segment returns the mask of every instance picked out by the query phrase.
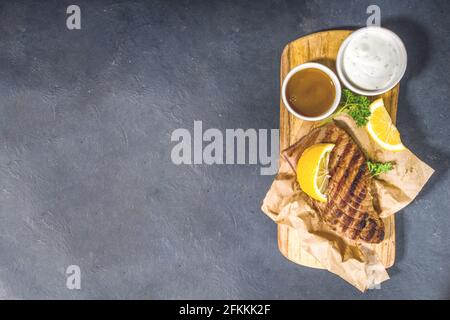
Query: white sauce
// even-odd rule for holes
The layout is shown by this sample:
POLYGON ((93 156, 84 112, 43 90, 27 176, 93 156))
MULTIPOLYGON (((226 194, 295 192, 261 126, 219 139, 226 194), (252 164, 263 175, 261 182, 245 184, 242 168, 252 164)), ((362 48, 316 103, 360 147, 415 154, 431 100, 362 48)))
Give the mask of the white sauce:
POLYGON ((344 52, 343 61, 343 67, 348 79, 356 86, 368 90, 376 90, 384 88, 388 85, 398 73, 402 62, 402 57, 400 49, 391 37, 369 30, 355 36, 349 43, 344 52))

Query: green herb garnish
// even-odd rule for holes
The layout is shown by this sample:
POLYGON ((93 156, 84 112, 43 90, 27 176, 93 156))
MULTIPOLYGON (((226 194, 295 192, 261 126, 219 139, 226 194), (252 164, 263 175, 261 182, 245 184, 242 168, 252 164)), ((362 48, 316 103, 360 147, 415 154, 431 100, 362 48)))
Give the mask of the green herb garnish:
POLYGON ((323 121, 319 126, 321 126, 329 122, 334 118, 339 115, 343 113, 347 113, 353 118, 355 122, 358 127, 364 126, 368 123, 371 112, 369 107, 371 102, 367 97, 359 95, 353 93, 347 89, 342 89, 342 95, 340 105, 340 109, 335 113, 323 121))
POLYGON ((386 163, 378 162, 373 162, 369 160, 367 161, 366 161, 368 168, 369 172, 370 172, 372 177, 379 175, 379 174, 387 172, 393 169, 393 164, 390 162, 384 162, 386 163))

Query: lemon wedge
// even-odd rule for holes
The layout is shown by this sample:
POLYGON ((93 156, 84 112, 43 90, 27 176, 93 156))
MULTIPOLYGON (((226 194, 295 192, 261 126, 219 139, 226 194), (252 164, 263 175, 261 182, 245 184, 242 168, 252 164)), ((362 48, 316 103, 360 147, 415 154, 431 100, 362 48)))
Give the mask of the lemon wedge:
POLYGON ((391 151, 400 151, 405 149, 405 146, 402 144, 399 132, 393 123, 384 105, 382 98, 379 98, 371 103, 370 107, 371 115, 367 124, 366 129, 374 141, 376 141, 383 149, 391 151))
POLYGON ((320 143, 311 146, 304 150, 297 164, 297 180, 302 190, 312 198, 325 203, 327 201, 327 197, 325 193, 327 189, 329 179, 328 164, 330 154, 335 145, 334 144, 320 143))

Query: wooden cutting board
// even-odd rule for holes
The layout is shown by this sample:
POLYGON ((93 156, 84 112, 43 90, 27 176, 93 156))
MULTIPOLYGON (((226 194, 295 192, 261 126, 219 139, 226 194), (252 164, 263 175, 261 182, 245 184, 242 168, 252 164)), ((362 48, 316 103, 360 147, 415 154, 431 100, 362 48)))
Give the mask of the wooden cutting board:
MULTIPOLYGON (((301 63, 310 62, 318 62, 327 66, 336 72, 335 66, 335 62, 339 47, 343 41, 352 31, 348 30, 332 30, 311 34, 298 39, 288 44, 283 51, 281 58, 280 75, 280 89, 284 78, 290 70, 301 63)), ((310 267, 323 268, 315 258, 301 249, 299 237, 296 230, 284 225, 278 224, 278 243, 279 249, 284 256, 290 260, 298 264, 310 267)), ((303 132, 315 124, 312 122, 302 121, 289 113, 280 98, 280 151, 285 149, 301 138, 298 133, 301 127, 303 132)), ((395 220, 393 215, 384 219, 385 227, 385 240, 379 244, 372 245, 386 268, 393 265, 395 258, 395 220)), ((392 118, 395 124, 396 119, 397 105, 399 89, 399 84, 390 91, 382 95, 386 107, 392 118)))

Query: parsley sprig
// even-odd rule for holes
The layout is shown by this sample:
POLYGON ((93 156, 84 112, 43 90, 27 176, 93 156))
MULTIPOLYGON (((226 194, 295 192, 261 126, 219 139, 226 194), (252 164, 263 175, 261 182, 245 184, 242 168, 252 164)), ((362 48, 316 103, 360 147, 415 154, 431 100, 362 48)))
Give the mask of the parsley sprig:
POLYGON ((359 95, 353 93, 347 89, 342 89, 342 95, 340 105, 340 109, 322 122, 318 125, 321 126, 329 122, 334 118, 339 115, 343 113, 347 113, 353 118, 355 122, 358 127, 364 126, 368 123, 371 112, 369 107, 371 102, 367 97, 359 95))
POLYGON ((379 174, 387 172, 393 169, 393 165, 392 162, 384 162, 386 163, 380 162, 373 162, 369 160, 365 163, 367 163, 368 169, 371 174, 372 177, 379 175, 379 174))

